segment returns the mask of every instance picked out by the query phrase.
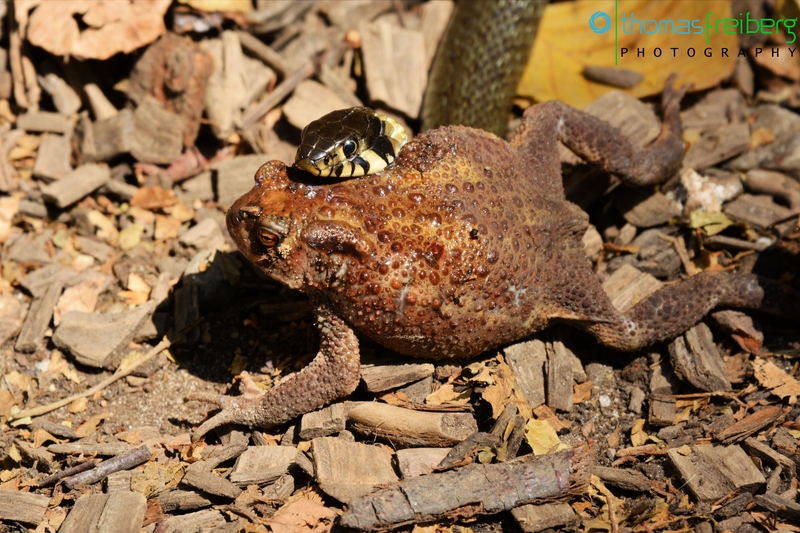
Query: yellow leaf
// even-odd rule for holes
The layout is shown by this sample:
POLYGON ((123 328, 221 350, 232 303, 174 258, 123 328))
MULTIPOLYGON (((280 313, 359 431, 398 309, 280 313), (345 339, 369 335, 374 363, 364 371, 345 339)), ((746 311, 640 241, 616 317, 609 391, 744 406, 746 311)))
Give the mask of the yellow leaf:
MULTIPOLYGON (((581 109, 615 87, 588 81, 581 73, 585 66, 619 67, 644 74, 644 81, 625 92, 639 98, 660 93, 668 76, 674 72, 680 74, 676 84, 693 83, 696 91, 714 86, 733 72, 738 51, 737 34, 705 34, 706 17, 709 12, 711 22, 731 16, 730 2, 726 0, 707 0, 703 2, 680 0, 654 2, 643 0, 618 0, 618 25, 614 24, 615 0, 599 0, 576 2, 562 2, 548 5, 523 77, 518 88, 518 94, 539 101, 558 99, 581 109), (639 34, 642 23, 626 34, 626 26, 631 27, 631 13, 637 20, 674 21, 685 20, 696 21, 705 31, 698 35, 679 35, 668 33, 639 34), (610 30, 604 33, 596 33, 589 27, 589 21, 597 11, 605 13, 611 23, 610 30), (623 56, 617 57, 615 35, 618 35, 618 47, 629 51, 623 56), (644 49, 644 57, 637 57, 637 49, 644 49), (728 48, 728 57, 722 57, 722 48, 728 48), (713 57, 705 57, 704 52, 708 47, 713 57), (656 49, 661 49, 661 57, 655 57, 656 49), (695 57, 688 57, 692 48, 695 57)), ((603 27, 597 18, 594 26, 603 27)))
POLYGON ((640 446, 646 443, 648 439, 648 435, 643 428, 645 421, 644 419, 637 419, 634 423, 631 429, 631 442, 633 446, 640 446))
POLYGON ((550 453, 554 453, 566 449, 570 447, 561 442, 556 432, 553 428, 547 421, 532 419, 527 422, 525 426, 525 436, 528 443, 532 448, 534 455, 544 455, 550 453))
POLYGON ((73 414, 83 412, 86 408, 88 404, 88 399, 84 397, 77 399, 70 403, 67 409, 68 412, 73 414))
POLYGON ((736 223, 721 212, 713 213, 702 211, 692 211, 690 214, 690 227, 694 229, 699 228, 703 228, 706 233, 711 236, 721 232, 728 227, 736 223))
POLYGON ((472 393, 472 389, 468 388, 461 392, 455 392, 453 384, 445 384, 437 390, 430 394, 426 398, 425 403, 431 405, 439 405, 447 403, 461 405, 468 403, 472 393))

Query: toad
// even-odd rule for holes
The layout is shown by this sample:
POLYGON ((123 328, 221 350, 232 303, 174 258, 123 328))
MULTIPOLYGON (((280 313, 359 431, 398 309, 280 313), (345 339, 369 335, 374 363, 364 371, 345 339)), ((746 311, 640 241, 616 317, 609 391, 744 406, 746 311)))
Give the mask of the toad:
POLYGON ((555 323, 565 323, 589 332, 602 344, 628 352, 681 334, 716 306, 756 308, 772 312, 786 311, 793 302, 780 287, 751 275, 708 271, 665 287, 622 314, 613 307, 585 256, 582 238, 588 226, 588 215, 564 198, 558 140, 586 160, 620 177, 628 185, 661 183, 678 171, 684 151, 678 105, 686 89, 674 89, 669 82, 662 96, 663 125, 659 137, 647 148, 636 147, 611 125, 556 100, 530 107, 511 143, 479 130, 459 126, 443 127, 417 136, 399 153, 394 166, 374 175, 338 181, 322 180, 277 161, 268 162, 257 171, 254 188, 234 203, 227 215, 228 230, 243 254, 272 278, 308 294, 315 309, 320 337, 320 351, 309 365, 264 393, 244 373, 241 396, 193 395, 189 398, 215 403, 222 410, 197 428, 199 436, 226 422, 266 427, 283 423, 353 392, 361 378, 357 332, 402 355, 435 359, 464 358, 516 341, 555 323))

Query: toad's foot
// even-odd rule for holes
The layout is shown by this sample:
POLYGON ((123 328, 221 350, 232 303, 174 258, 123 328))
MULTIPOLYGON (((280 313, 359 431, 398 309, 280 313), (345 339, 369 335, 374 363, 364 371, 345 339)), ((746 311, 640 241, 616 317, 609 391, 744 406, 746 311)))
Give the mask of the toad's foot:
POLYGON ((289 375, 268 391, 261 391, 245 372, 241 376, 244 393, 236 397, 203 393, 189 395, 186 399, 208 402, 220 407, 221 411, 201 425, 195 435, 200 436, 221 425, 232 423, 264 427, 280 424, 300 415, 319 408, 336 399, 350 394, 356 387, 360 378, 360 358, 357 338, 349 326, 325 306, 317 308, 317 325, 320 332, 320 349, 314 360, 300 372, 289 375))
POLYGON ((602 323, 588 324, 583 326, 602 343, 620 350, 633 351, 654 343, 673 338, 692 327, 714 308, 719 306, 749 308, 780 316, 796 319, 800 314, 800 301, 797 294, 788 286, 750 274, 738 274, 722 272, 706 271, 674 285, 664 287, 635 305, 617 319, 602 323))

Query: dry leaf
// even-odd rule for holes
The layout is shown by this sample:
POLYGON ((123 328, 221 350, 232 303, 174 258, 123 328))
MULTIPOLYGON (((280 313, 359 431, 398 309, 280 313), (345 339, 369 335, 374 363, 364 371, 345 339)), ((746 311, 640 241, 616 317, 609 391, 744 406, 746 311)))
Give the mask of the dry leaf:
POLYGON ((649 435, 644 431, 643 427, 645 422, 644 418, 635 420, 631 429, 631 435, 630 437, 632 445, 635 447, 643 445, 648 441, 649 435))
POLYGON ((239 12, 246 13, 250 11, 252 7, 252 0, 179 0, 180 3, 185 4, 200 11, 211 12, 239 12))
POLYGON ((101 277, 96 277, 84 281, 72 287, 66 288, 60 297, 54 310, 54 325, 58 326, 64 314, 70 311, 78 311, 90 313, 95 311, 96 305, 99 297, 105 284, 105 279, 101 277))
POLYGON ((110 411, 104 411, 91 417, 82 424, 75 430, 75 434, 80 438, 88 436, 92 434, 96 431, 99 424, 106 418, 110 416, 110 411))
POLYGON ((57 56, 73 56, 83 59, 107 59, 120 52, 129 53, 145 45, 153 42, 166 31, 164 16, 172 0, 65 0, 55 1, 30 0, 17 3, 16 16, 21 28, 25 29, 27 39, 32 44, 40 47, 57 56), (28 10, 35 8, 28 20, 28 10))
MULTIPOLYGON (((558 99, 581 109, 615 87, 588 81, 581 73, 585 66, 614 67, 616 60, 614 23, 606 33, 594 33, 589 26, 589 20, 598 10, 614 18, 615 0, 586 2, 564 2, 547 5, 533 49, 517 92, 538 101, 558 99)), ((619 30, 619 48, 627 48, 629 52, 618 60, 618 67, 644 74, 645 80, 625 92, 636 97, 644 97, 660 93, 668 76, 674 72, 680 74, 676 84, 693 83, 696 91, 714 86, 733 72, 738 51, 737 36, 732 34, 710 35, 710 44, 706 45, 706 35, 675 35, 660 33, 640 35, 638 31, 627 34, 619 30), (710 46, 714 57, 704 57, 703 51, 710 46), (645 57, 637 57, 637 48, 645 49, 645 57), (654 57, 655 48, 661 48, 662 57, 654 57), (722 47, 728 48, 728 57, 721 57, 722 47), (694 48, 695 57, 688 57, 689 48, 694 48), (676 57, 671 57, 676 46, 676 57)), ((731 16, 730 2, 725 0, 708 0, 701 2, 675 1, 618 0, 619 15, 635 13, 636 20, 660 20, 699 19, 705 27, 706 14, 712 11, 714 20, 731 16)))
POLYGON ((20 198, 11 196, 0 198, 0 245, 7 239, 10 234, 13 219, 19 211, 20 198))
POLYGON ((150 210, 160 209, 176 205, 178 200, 175 194, 172 190, 167 190, 159 186, 152 187, 140 187, 130 201, 130 205, 150 210))
POLYGON ((575 384, 572 399, 573 403, 577 404, 585 402, 591 399, 593 384, 592 380, 588 380, 583 383, 579 384, 575 384))
POLYGON ((319 503, 305 499, 299 499, 286 504, 279 509, 271 519, 264 522, 272 528, 273 533, 325 533, 331 530, 333 519, 336 515, 336 511, 326 507, 319 503))
POLYGON ((155 240, 162 241, 168 239, 174 239, 176 238, 183 222, 171 216, 167 216, 158 214, 155 217, 155 229, 154 236, 155 240))
POLYGON ((728 227, 736 223, 721 212, 713 213, 697 210, 690 213, 690 222, 689 226, 694 229, 699 228, 703 228, 706 233, 710 236, 716 235, 728 227))
POLYGON ((525 434, 526 440, 532 449, 535 455, 544 455, 550 453, 554 453, 566 449, 570 447, 561 442, 554 428, 548 421, 532 419, 527 422, 525 426, 525 434))
POLYGON ((68 412, 73 414, 83 412, 86 408, 88 404, 88 398, 83 397, 77 399, 70 403, 67 409, 68 412))
POLYGON ((789 403, 793 405, 800 394, 800 382, 776 366, 772 363, 761 358, 756 358, 753 365, 755 376, 759 383, 764 387, 773 391, 771 392, 781 398, 785 398, 790 397, 789 403))
POLYGON ((473 390, 469 387, 461 392, 455 392, 453 384, 444 384, 444 385, 426 397, 425 403, 431 405, 439 405, 447 403, 459 405, 463 405, 469 402, 473 390))

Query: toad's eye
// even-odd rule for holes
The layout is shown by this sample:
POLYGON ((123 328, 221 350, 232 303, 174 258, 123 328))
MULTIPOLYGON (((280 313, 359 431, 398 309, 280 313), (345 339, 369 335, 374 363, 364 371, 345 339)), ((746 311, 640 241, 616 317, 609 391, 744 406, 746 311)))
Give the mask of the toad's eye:
POLYGON ((268 248, 273 248, 277 246, 280 240, 280 236, 276 234, 273 230, 265 227, 260 227, 258 233, 259 239, 262 245, 268 248))
POLYGON ((351 139, 345 142, 343 146, 343 151, 345 156, 349 158, 351 156, 355 153, 356 147, 356 142, 351 139))

